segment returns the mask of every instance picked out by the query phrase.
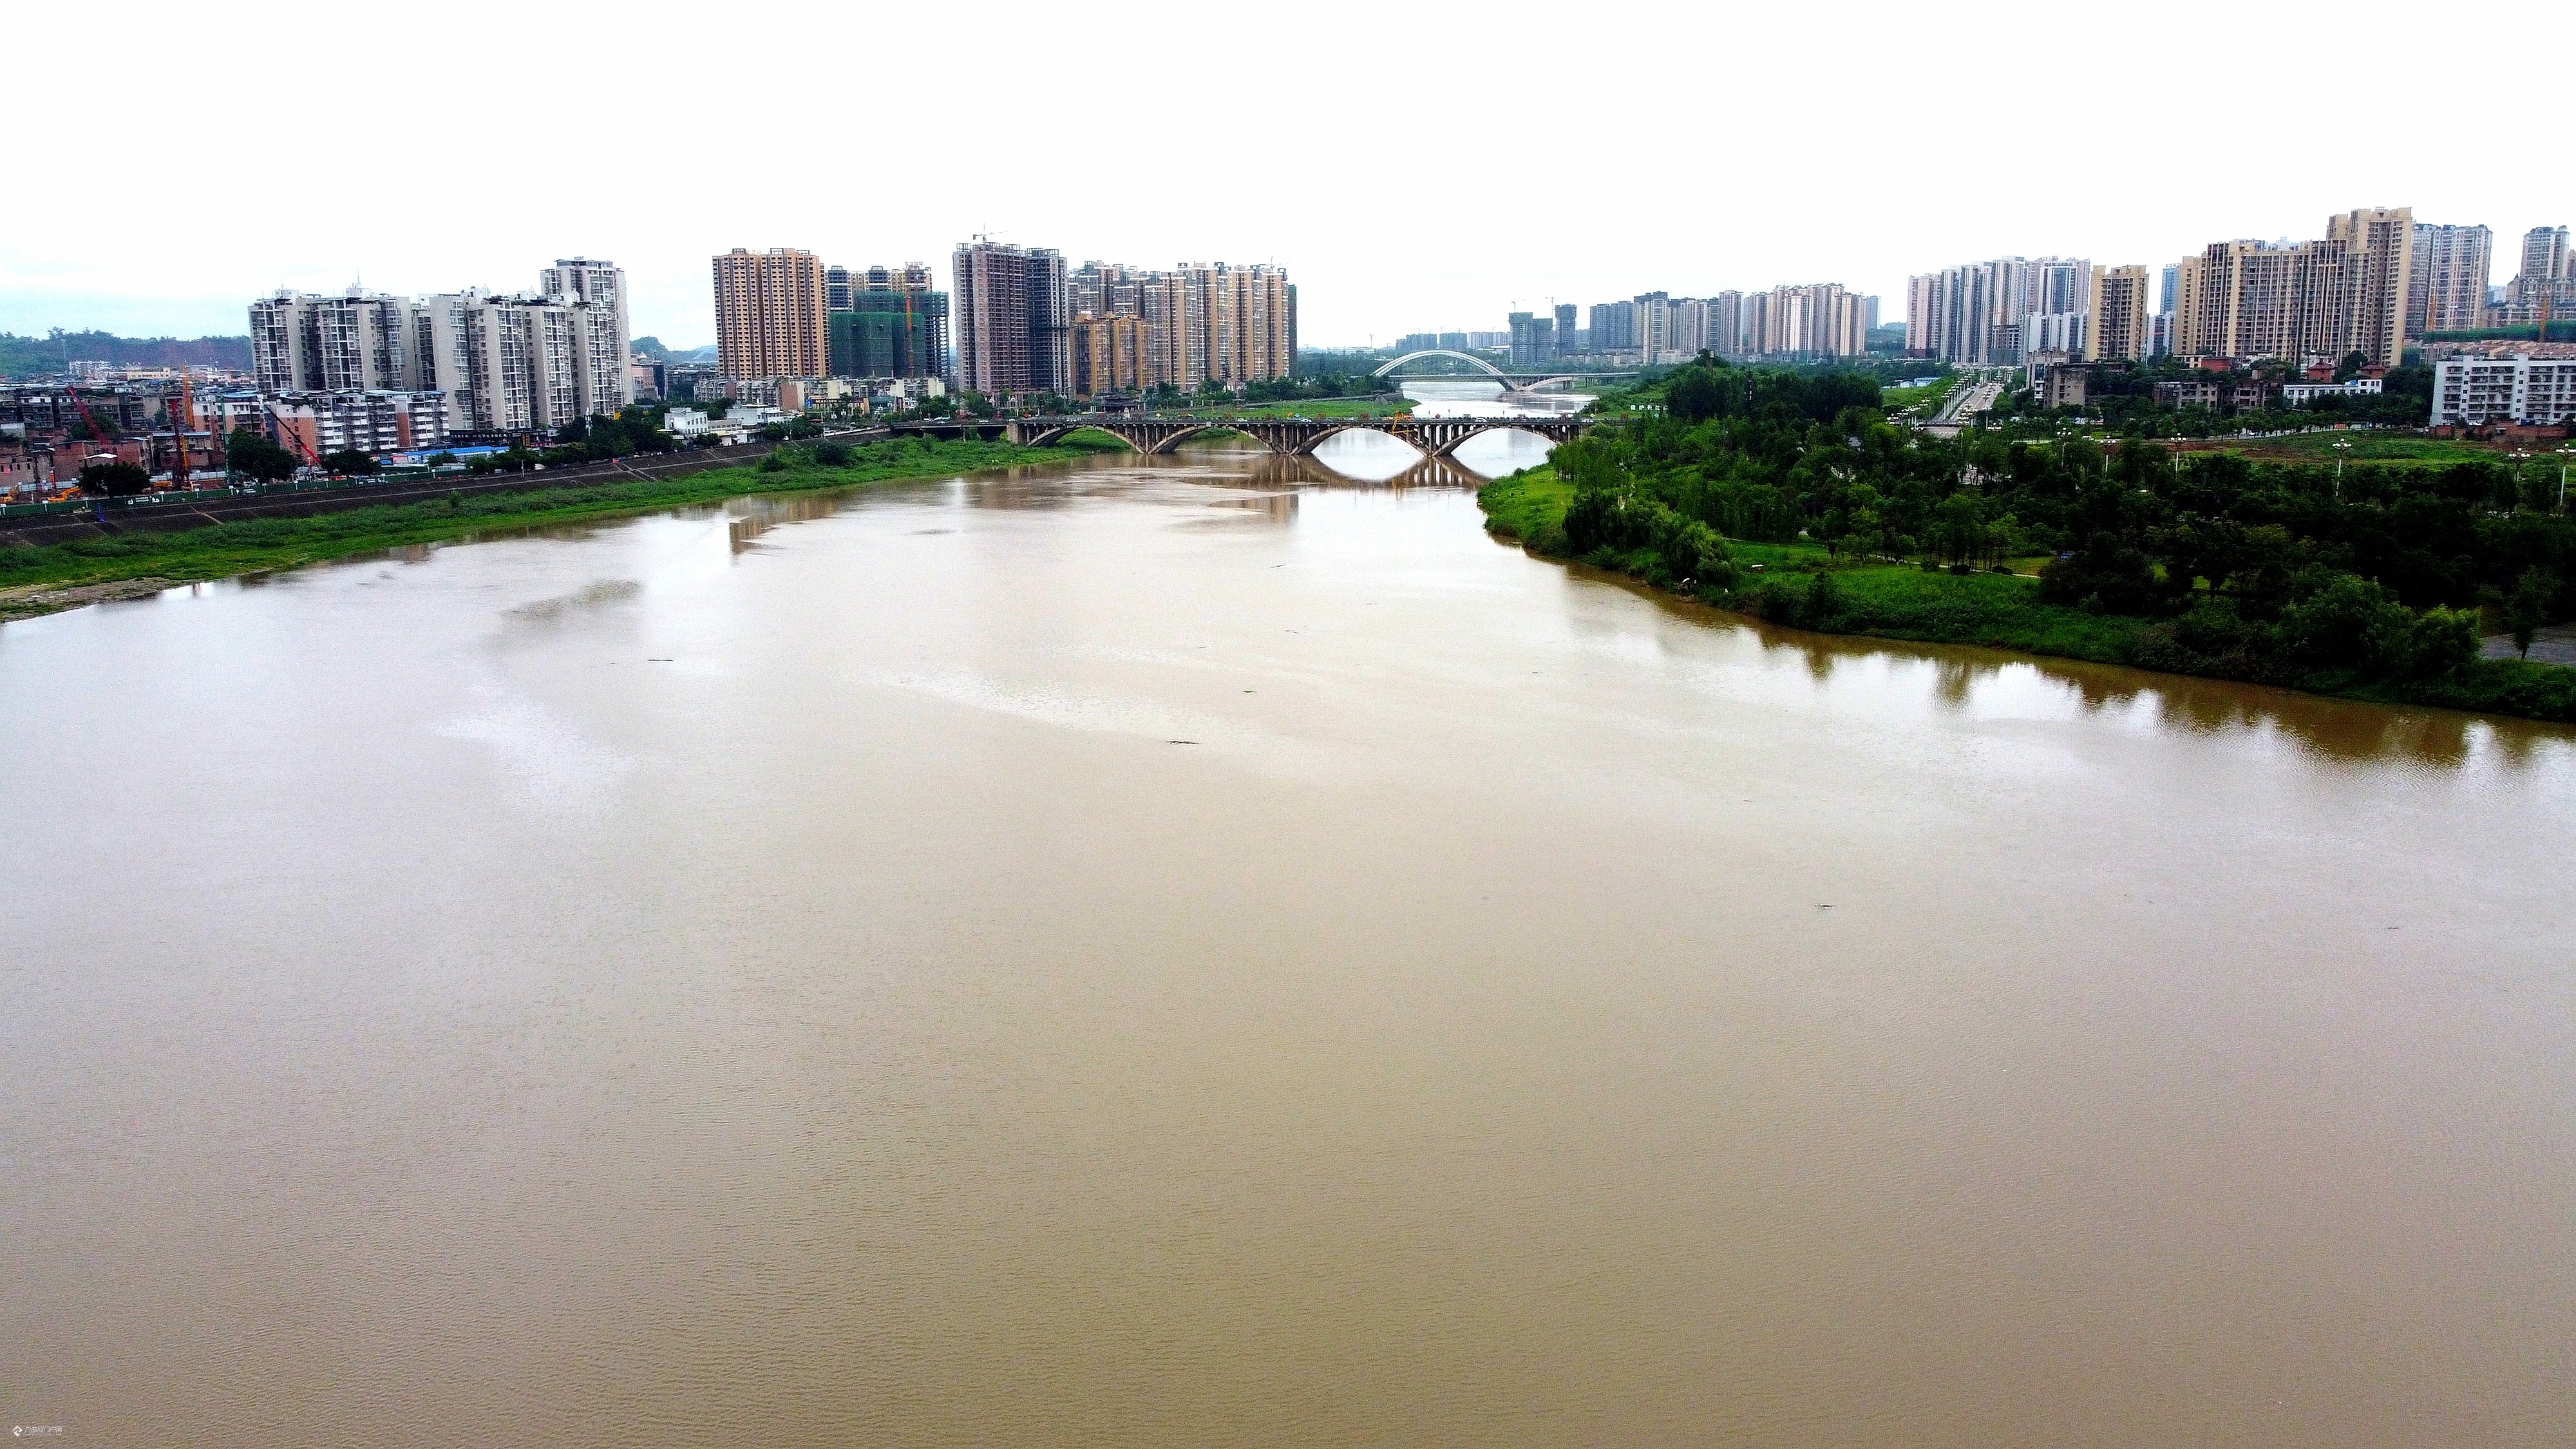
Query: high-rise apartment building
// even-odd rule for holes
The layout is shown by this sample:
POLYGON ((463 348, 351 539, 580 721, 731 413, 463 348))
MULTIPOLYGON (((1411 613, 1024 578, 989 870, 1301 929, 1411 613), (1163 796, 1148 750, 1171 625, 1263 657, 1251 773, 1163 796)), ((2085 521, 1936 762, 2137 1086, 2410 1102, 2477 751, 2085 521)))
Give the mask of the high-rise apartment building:
POLYGON ((1134 317, 1140 320, 1142 386, 1168 384, 1193 392, 1210 379, 1229 385, 1292 375, 1296 356, 1296 289, 1278 266, 1186 263, 1162 272, 1091 260, 1071 274, 1069 292, 1077 311, 1097 317, 1134 317))
MULTIPOLYGON (((534 294, 498 295, 471 289, 417 300, 355 291, 335 299, 283 291, 250 307, 255 376, 263 394, 443 394, 441 428, 488 435, 536 435, 593 415, 616 413, 634 401, 622 272, 611 263, 576 258, 543 270, 534 294)), ((431 409, 405 403, 404 416, 426 418, 431 409)))
POLYGON ((1572 356, 1577 348, 1578 320, 1578 307, 1574 304, 1559 304, 1554 307, 1554 327, 1557 356, 1563 358, 1572 356))
POLYGON ((2491 271, 2492 234, 2486 226, 2415 224, 2409 290, 2407 339, 2420 340, 2426 333, 2474 329, 2483 326, 2491 271))
POLYGON ((1110 393, 1135 394, 1148 385, 1144 364, 1144 318, 1134 313, 1101 316, 1078 314, 1069 326, 1070 391, 1073 396, 1088 398, 1110 393))
POLYGON ((1510 362, 1513 367, 1530 368, 1548 365, 1555 357, 1555 323, 1552 315, 1543 317, 1529 312, 1513 312, 1507 317, 1511 336, 1510 362))
POLYGON ((1866 353, 1868 332, 1875 322, 1875 299, 1850 293, 1837 283, 1777 286, 1767 296, 1763 353, 1811 358, 1857 356, 1866 353))
POLYGON ((1741 342, 1737 356, 1744 358, 1760 357, 1767 349, 1770 332, 1772 294, 1768 292, 1746 292, 1741 299, 1741 342))
POLYGON ((1062 390, 1071 384, 1067 337, 1070 316, 1070 280, 1061 254, 1051 249, 1026 249, 979 240, 958 245, 953 256, 954 308, 959 386, 971 391, 998 396, 1062 390))
POLYGON ((1222 350, 1216 375, 1230 384, 1289 376, 1293 369, 1292 306, 1285 270, 1264 263, 1238 267, 1219 264, 1215 269, 1221 292, 1218 314, 1222 350))
MULTIPOLYGON (((1908 279, 1907 351, 1955 364, 1988 365, 2018 362, 2025 333, 2034 330, 2031 318, 2083 313, 2088 305, 2092 267, 2087 260, 2044 257, 2034 261, 2016 257, 1963 265, 1908 279)), ((2038 327, 2063 334, 2078 324, 2039 323, 2038 327)))
POLYGON ((827 315, 827 363, 830 377, 882 379, 945 377, 950 296, 935 289, 931 268, 914 262, 900 267, 826 268, 826 297, 841 300, 827 315))
POLYGON ((1745 334, 1745 298, 1742 292, 1729 290, 1706 299, 1705 345, 1709 351, 1729 360, 1740 360, 1748 355, 1745 334))
POLYGON ((406 298, 351 289, 343 296, 329 297, 283 290, 250 304, 254 380, 263 394, 293 391, 410 390, 423 378, 423 366, 416 323, 418 304, 406 298))
POLYGON ((2570 279, 2570 233, 2568 227, 2544 227, 2528 231, 2523 240, 2519 270, 2509 289, 2508 300, 2514 304, 2535 305, 2546 299, 2557 300, 2556 295, 2570 279))
POLYGON ((2373 365, 2392 368, 2401 362, 2408 314, 2415 228, 2410 207, 2362 208, 2329 218, 2327 241, 2343 246, 2341 292, 2328 300, 2341 356, 2358 350, 2373 365))
POLYGON ((1637 324, 1637 308, 1635 302, 1611 302, 1592 305, 1589 310, 1592 344, 1594 351, 1601 353, 1617 353, 1638 348, 1642 344, 1637 324))
POLYGON ((1069 304, 1077 316, 1087 313, 1097 317, 1118 316, 1143 316, 1143 294, 1155 273, 1117 263, 1105 263, 1090 260, 1071 273, 1069 283, 1069 304))
POLYGON ((2400 359, 2409 304, 2414 225, 2408 208, 2370 208, 2330 218, 2326 238, 2294 244, 2243 240, 2214 243, 2180 263, 2180 293, 2174 329, 2174 352, 2184 356, 2337 360, 2357 351, 2372 365, 2393 366, 2400 359))
POLYGON ((738 248, 713 258, 719 373, 734 378, 812 378, 826 375, 829 354, 828 301, 822 264, 813 253, 793 248, 773 248, 758 253, 738 248))
POLYGON ((612 263, 584 258, 561 259, 540 272, 539 295, 552 305, 571 309, 576 327, 582 331, 576 364, 584 373, 579 389, 586 414, 613 413, 633 400, 628 314, 622 271, 612 263))
POLYGON ((2153 342, 2147 269, 2142 265, 2099 268, 2091 273, 2085 310, 2090 319, 2085 331, 2082 355, 2086 361, 2122 359, 2141 360, 2150 355, 2153 342))

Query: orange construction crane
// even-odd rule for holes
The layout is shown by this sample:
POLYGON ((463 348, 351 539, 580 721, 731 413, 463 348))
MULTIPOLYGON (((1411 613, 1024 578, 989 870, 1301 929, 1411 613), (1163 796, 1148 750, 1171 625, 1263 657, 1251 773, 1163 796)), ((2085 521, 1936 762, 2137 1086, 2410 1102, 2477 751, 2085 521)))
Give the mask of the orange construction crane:
POLYGON ((75 384, 66 384, 66 393, 71 399, 81 418, 97 441, 106 442, 110 439, 104 428, 100 425, 80 398, 75 384))

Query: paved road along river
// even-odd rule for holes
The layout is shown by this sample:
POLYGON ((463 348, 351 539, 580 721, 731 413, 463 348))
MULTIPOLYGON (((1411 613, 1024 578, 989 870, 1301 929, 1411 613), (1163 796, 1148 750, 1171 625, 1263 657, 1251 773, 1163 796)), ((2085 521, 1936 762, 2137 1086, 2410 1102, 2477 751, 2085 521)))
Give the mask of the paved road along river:
POLYGON ((694 511, 564 535, 476 541, 94 608, 0 628, 0 866, 11 874, 0 974, 0 1417, 77 1445, 1834 1445, 2562 1446, 2576 1438, 2575 746, 2567 732, 1990 655, 1786 636, 1569 573, 1487 540, 1463 491, 1340 486, 1253 456, 1196 454, 694 511))

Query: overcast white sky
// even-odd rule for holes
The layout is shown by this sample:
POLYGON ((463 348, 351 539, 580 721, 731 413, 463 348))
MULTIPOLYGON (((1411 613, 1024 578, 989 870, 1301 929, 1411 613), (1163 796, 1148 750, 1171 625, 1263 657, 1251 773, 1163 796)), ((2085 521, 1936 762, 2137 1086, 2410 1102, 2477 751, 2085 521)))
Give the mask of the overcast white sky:
POLYGON ((521 290, 556 256, 609 257, 629 272, 634 329, 680 347, 713 340, 708 257, 731 246, 799 246, 848 264, 946 259, 969 233, 1131 264, 1271 260, 1291 269, 1309 347, 1433 329, 1498 328, 1513 307, 1831 280, 1880 295, 1895 321, 1908 274, 1985 256, 2055 254, 2160 264, 2216 238, 2319 235, 2329 211, 2412 204, 2418 218, 2494 227, 2498 283, 2511 276, 2522 230, 2576 219, 2561 91, 2514 74, 2521 36, 2568 33, 2561 5, 2489 4, 2440 22, 2475 27, 2432 53, 2422 5, 1626 5, 1468 3, 754 7, 455 3, 431 8, 251 2, 227 6, 18 6, 4 26, 24 168, 0 241, 0 331, 101 327, 132 335, 241 333, 247 300, 266 289, 521 290))

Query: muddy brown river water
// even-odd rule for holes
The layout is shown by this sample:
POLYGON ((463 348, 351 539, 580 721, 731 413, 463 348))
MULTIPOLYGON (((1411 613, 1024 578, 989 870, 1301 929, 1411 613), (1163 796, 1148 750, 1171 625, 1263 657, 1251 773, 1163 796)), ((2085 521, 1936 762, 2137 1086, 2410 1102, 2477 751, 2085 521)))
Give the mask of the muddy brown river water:
POLYGON ((690 512, 554 536, 463 543, 78 611, 0 628, 0 1419, 67 1445, 2567 1445, 2576 1432, 2576 735, 1987 653, 1785 635, 1580 576, 1489 541, 1458 488, 1359 486, 1241 454, 1201 453, 690 512))

